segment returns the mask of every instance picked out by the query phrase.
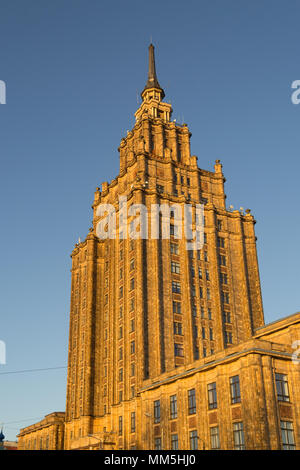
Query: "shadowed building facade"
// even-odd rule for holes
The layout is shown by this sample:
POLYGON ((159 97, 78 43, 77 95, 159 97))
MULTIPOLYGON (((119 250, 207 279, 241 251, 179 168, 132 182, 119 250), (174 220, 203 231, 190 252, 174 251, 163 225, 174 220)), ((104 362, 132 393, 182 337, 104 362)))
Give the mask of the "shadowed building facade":
MULTIPOLYGON (((150 44, 148 81, 141 95, 143 101, 135 114, 135 126, 120 142, 120 173, 110 184, 106 182, 95 192, 93 206, 93 226, 85 240, 76 245, 72 254, 72 278, 66 411, 63 420, 63 439, 54 441, 48 426, 49 439, 56 443, 50 448, 156 449, 271 449, 300 447, 299 364, 292 360, 292 343, 300 338, 298 313, 265 327, 263 312, 254 227, 255 221, 250 211, 226 210, 222 164, 217 160, 212 171, 200 169, 190 150, 190 132, 186 124, 179 125, 171 120, 172 106, 163 100, 165 94, 157 79, 154 56, 154 46, 150 44), (156 213, 158 223, 153 225, 153 208, 164 205, 183 212, 187 204, 192 210, 194 229, 196 208, 200 203, 204 208, 204 243, 201 249, 187 250, 185 231, 178 224, 175 211, 156 213), (105 217, 98 212, 103 203, 114 209, 118 226, 126 213, 128 230, 114 232, 114 238, 99 238, 97 229, 105 217), (148 237, 137 224, 138 218, 144 222, 148 237), (126 197, 127 207, 120 205, 120 199, 126 197), (164 239, 161 234, 167 228, 168 236, 164 239)), ((35 432, 43 433, 45 428, 40 421, 38 429, 24 428, 19 434, 19 448, 32 448, 35 432)))

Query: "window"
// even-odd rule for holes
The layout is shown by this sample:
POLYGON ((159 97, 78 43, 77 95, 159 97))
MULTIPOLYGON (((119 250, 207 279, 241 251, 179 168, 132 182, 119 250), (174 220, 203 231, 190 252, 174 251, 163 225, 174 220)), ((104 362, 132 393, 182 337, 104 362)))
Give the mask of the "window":
POLYGON ((134 319, 131 319, 130 322, 130 332, 136 331, 135 330, 135 323, 134 319))
POLYGON ((200 285, 200 298, 203 298, 203 289, 200 285))
POLYGON ((181 303, 176 301, 173 301, 173 313, 176 313, 181 314, 181 303))
POLYGON ((180 287, 180 283, 175 281, 172 281, 172 292, 175 293, 180 293, 181 291, 180 287))
POLYGON ((197 450, 198 448, 198 441, 197 430, 192 430, 194 431, 190 431, 190 449, 193 450, 197 450))
POLYGON ((131 298, 130 301, 130 311, 133 311, 135 306, 135 302, 134 298, 131 298))
POLYGON ((131 363, 131 376, 135 376, 135 364, 133 363, 131 363))
POLYGON ((210 435, 211 445, 211 449, 214 450, 220 449, 219 431, 219 427, 217 426, 210 428, 210 435))
POLYGON ((134 433, 135 431, 135 412, 131 412, 131 433, 134 433))
POLYGON ((190 389, 192 390, 188 390, 188 414, 195 414, 196 412, 196 398, 195 389, 190 389))
POLYGON ((135 341, 131 341, 130 346, 130 353, 133 354, 135 353, 135 341))
POLYGON ((240 389, 239 377, 238 375, 236 376, 230 377, 230 383, 231 399, 231 403, 233 404, 241 402, 240 389))
POLYGON ((221 271, 220 276, 220 280, 221 284, 223 284, 227 285, 228 283, 228 277, 226 273, 222 273, 221 271))
POLYGON ((122 318, 123 316, 123 309, 122 305, 119 309, 119 318, 122 318))
POLYGON ((176 357, 182 357, 184 356, 183 352, 183 348, 182 344, 179 344, 175 343, 174 346, 174 353, 176 357))
POLYGON ((130 283, 130 290, 133 290, 135 286, 135 279, 133 278, 131 278, 130 283))
POLYGON ((131 386, 131 398, 134 398, 135 396, 135 387, 133 386, 131 386))
POLYGON ((229 303, 229 293, 227 292, 221 291, 221 299, 223 303, 229 303))
POLYGON ((184 184, 184 178, 182 175, 180 178, 181 184, 184 184))
POLYGON ((122 339, 123 337, 123 329, 121 325, 119 328, 119 339, 122 339))
POLYGON ((218 219, 217 222, 217 228, 218 230, 222 230, 222 220, 218 219))
POLYGON ((171 437, 171 449, 174 450, 178 450, 178 435, 176 434, 172 434, 171 437))
POLYGON ((135 260, 133 259, 131 259, 130 264, 130 271, 134 269, 135 265, 135 260))
POLYGON ((123 258, 123 250, 121 249, 119 253, 119 257, 121 261, 123 258))
POLYGON ((283 450, 295 450, 295 443, 294 436, 293 423, 289 421, 280 421, 281 434, 282 440, 282 444, 283 450))
POLYGON ((209 333, 210 339, 212 342, 214 338, 213 337, 213 332, 212 328, 209 328, 209 333))
POLYGON ((123 368, 120 368, 119 371, 119 381, 123 381, 123 368))
POLYGON ((187 185, 190 186, 190 179, 191 178, 187 177, 187 185))
POLYGON ((122 360, 123 358, 123 349, 121 346, 119 349, 119 360, 122 360))
POLYGON ((287 377, 285 374, 275 373, 276 388, 277 394, 277 398, 279 401, 283 401, 288 402, 290 401, 288 385, 287 377))
POLYGON ((182 323, 178 322, 174 322, 174 335, 182 335, 182 323))
POLYGON ((180 264, 176 262, 172 261, 171 262, 171 272, 173 273, 180 274, 180 264))
POLYGON ((197 308, 195 304, 193 304, 192 307, 192 314, 195 318, 197 315, 197 308))
POLYGON ((160 450, 162 449, 161 444, 161 438, 159 437, 157 438, 155 438, 154 442, 155 450, 160 450))
POLYGON ((208 405, 209 409, 216 409, 217 407, 217 396, 216 383, 214 382, 209 384, 208 385, 208 405))
POLYGON ((164 186, 157 184, 157 191, 161 193, 165 192, 164 191, 164 186))
POLYGON ((156 400, 155 402, 154 400, 154 423, 159 423, 160 421, 160 400, 156 400))
POLYGON ((170 419, 176 419, 177 417, 177 395, 174 395, 170 396, 170 419))
POLYGON ((120 280, 123 279, 123 268, 120 268, 119 273, 119 278, 120 280))
POLYGON ((210 300, 211 298, 210 290, 211 289, 207 288, 207 299, 210 300))
POLYGON ((208 308, 208 319, 211 320, 212 318, 212 312, 211 308, 208 308))
POLYGON ((244 437, 243 422, 233 423, 233 428, 234 446, 234 450, 244 450, 245 448, 244 437))
POLYGON ((228 311, 223 311, 223 319, 224 323, 231 323, 231 313, 228 311))
POLYGON ((119 416, 119 435, 122 435, 123 431, 123 417, 121 416, 119 416))
POLYGON ((225 239, 222 237, 218 237, 217 242, 219 248, 225 248, 225 239))
POLYGON ((201 318, 204 318, 205 314, 205 311, 203 306, 201 306, 201 318))
POLYGON ((198 269, 198 275, 201 280, 202 278, 202 269, 200 266, 198 269))
POLYGON ((208 255, 207 251, 204 251, 204 261, 206 262, 210 261, 208 259, 208 255))
POLYGON ((230 344, 232 344, 232 333, 228 331, 225 331, 225 345, 230 344))
POLYGON ((202 327, 202 339, 205 339, 206 338, 205 327, 202 327))
POLYGON ((170 246, 171 248, 171 254, 175 254, 178 255, 179 253, 179 248, 177 244, 173 243, 172 242, 170 246))
POLYGON ((206 270, 206 280, 210 280, 209 272, 210 271, 206 270))
POLYGON ((120 287, 119 290, 119 298, 122 298, 123 296, 123 287, 120 287))
POLYGON ((219 255, 219 264, 222 266, 226 266, 226 257, 223 255, 219 255))

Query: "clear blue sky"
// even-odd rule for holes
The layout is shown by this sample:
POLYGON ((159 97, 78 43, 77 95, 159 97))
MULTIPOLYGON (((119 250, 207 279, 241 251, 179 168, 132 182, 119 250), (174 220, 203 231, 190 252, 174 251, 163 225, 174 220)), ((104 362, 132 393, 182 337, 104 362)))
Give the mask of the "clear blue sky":
MULTIPOLYGON (((266 323, 299 310, 299 189, 300 107, 291 103, 291 83, 300 78, 299 42, 300 1, 248 0, 131 1, 69 0, 2 0, 0 23, 0 78, 7 84, 7 105, 0 105, 1 213, 1 294, 0 298, 1 322, 0 338, 7 344, 7 365, 0 365, 0 373, 19 370, 66 365, 70 288, 70 254, 79 237, 84 238, 91 224, 93 192, 98 185, 115 177, 119 171, 118 150, 119 141, 133 125, 138 93, 144 88, 147 76, 147 49, 151 37, 155 45, 158 78, 174 108, 173 118, 187 122, 192 133, 192 153, 197 154, 200 168, 212 170, 215 158, 223 162, 228 204, 251 209, 257 221, 258 252, 266 323)), ((35 373, 0 375, 0 422, 6 422, 4 430, 8 439, 14 439, 18 429, 34 422, 48 413, 65 409, 66 370, 62 369, 35 373)))

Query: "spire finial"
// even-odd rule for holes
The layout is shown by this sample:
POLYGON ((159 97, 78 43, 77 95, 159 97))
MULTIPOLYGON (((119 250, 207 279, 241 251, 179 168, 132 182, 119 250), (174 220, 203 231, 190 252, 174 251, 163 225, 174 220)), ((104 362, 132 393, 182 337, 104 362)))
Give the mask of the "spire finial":
POLYGON ((145 87, 143 91, 150 88, 155 88, 159 89, 162 93, 162 99, 163 99, 165 95, 163 90, 160 86, 157 78, 155 62, 154 47, 151 41, 151 43, 149 46, 149 60, 148 75, 148 79, 145 87))

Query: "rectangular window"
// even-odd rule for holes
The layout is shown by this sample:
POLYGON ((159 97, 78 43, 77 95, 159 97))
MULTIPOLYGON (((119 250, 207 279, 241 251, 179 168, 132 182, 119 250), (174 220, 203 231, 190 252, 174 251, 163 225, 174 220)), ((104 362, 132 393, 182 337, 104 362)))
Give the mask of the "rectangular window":
POLYGON ((181 314, 182 313, 181 310, 181 303, 176 301, 173 301, 173 313, 181 314))
POLYGON ((131 259, 130 264, 130 271, 134 269, 135 265, 135 260, 133 259, 131 259))
POLYGON ((288 385, 287 375, 278 373, 275 373, 276 388, 277 394, 277 399, 280 401, 288 402, 290 401, 288 385))
POLYGON ((175 293, 180 293, 181 291, 180 287, 180 283, 175 281, 172 281, 172 292, 175 293))
POLYGON ((184 355, 183 351, 183 347, 182 344, 179 344, 175 343, 174 346, 174 353, 176 357, 183 357, 184 355))
POLYGON ((133 354, 135 353, 135 341, 131 341, 130 346, 130 353, 133 354))
POLYGON ((223 319, 224 323, 231 323, 231 313, 228 311, 223 311, 223 319))
POLYGON ((217 426, 215 426, 210 428, 210 432, 211 448, 212 450, 216 450, 220 449, 219 431, 219 427, 217 426))
POLYGON ((119 298, 122 298, 123 296, 123 287, 120 287, 119 290, 119 298))
POLYGON ((122 435, 123 431, 123 417, 121 416, 119 416, 119 435, 122 435))
POLYGON ((220 276, 220 280, 221 284, 227 285, 228 283, 228 277, 226 273, 222 273, 221 271, 220 276))
POLYGON ((119 370, 119 381, 123 381, 123 368, 122 368, 120 369, 119 370))
POLYGON ((177 395, 174 395, 170 396, 170 419, 176 419, 177 417, 177 395))
POLYGON ((234 447, 234 450, 244 450, 245 448, 244 436, 243 423, 241 422, 237 423, 234 423, 233 426, 234 447))
POLYGON ((178 322, 174 322, 174 335, 182 335, 182 323, 178 322))
POLYGON ((131 363, 131 376, 135 376, 135 364, 133 363, 131 363))
POLYGON ((226 257, 223 255, 219 255, 219 264, 222 266, 226 266, 226 257))
POLYGON ((215 382, 208 384, 208 405, 209 409, 216 409, 217 407, 217 397, 216 382, 215 382))
POLYGON ((229 293, 227 292, 221 291, 221 299, 223 303, 229 303, 229 293))
POLYGON ((202 327, 202 339, 205 339, 206 338, 205 327, 202 327))
POLYGON ((240 387, 239 377, 238 375, 236 376, 230 377, 230 384, 231 398, 231 402, 232 404, 239 403, 241 402, 240 387))
POLYGON ((211 308, 208 308, 208 319, 211 320, 212 318, 212 312, 211 308))
POLYGON ((154 400, 154 423, 159 423, 160 421, 160 400, 156 400, 155 402, 154 400))
POLYGON ((159 437, 157 438, 155 438, 154 443, 155 450, 160 450, 162 449, 161 444, 161 438, 159 437))
POLYGON ((190 449, 193 450, 197 450, 198 448, 198 441, 197 430, 192 430, 194 431, 190 431, 190 449))
POLYGON ((178 450, 178 435, 176 434, 172 434, 171 437, 171 449, 174 450, 178 450))
POLYGON ((225 345, 232 344, 232 333, 228 331, 225 331, 225 345))
POLYGON ((119 339, 122 339, 123 337, 123 329, 121 325, 119 328, 119 339))
POLYGON ((132 278, 130 280, 130 290, 133 290, 135 286, 135 280, 136 279, 132 278))
POLYGON ((171 248, 171 254, 173 254, 178 255, 179 253, 179 248, 177 244, 173 243, 172 242, 170 246, 171 248))
POLYGON ((281 419, 280 423, 282 442, 283 451, 284 450, 294 450, 296 449, 294 436, 293 423, 289 421, 282 421, 281 419))
POLYGON ((209 328, 209 333, 210 339, 212 342, 214 338, 213 337, 213 332, 212 328, 209 328))
POLYGON ((222 237, 218 237, 217 242, 219 248, 225 248, 225 239, 222 237))
POLYGON ((131 433, 134 433, 135 431, 135 412, 131 412, 131 433))
POLYGON ((180 264, 176 262, 172 261, 171 262, 171 272, 173 273, 180 274, 180 264))
POLYGON ((134 319, 131 319, 130 322, 130 332, 136 331, 135 330, 135 323, 134 319))
POLYGON ((196 412, 196 398, 195 389, 190 389, 192 390, 188 390, 188 414, 195 414, 196 412))

